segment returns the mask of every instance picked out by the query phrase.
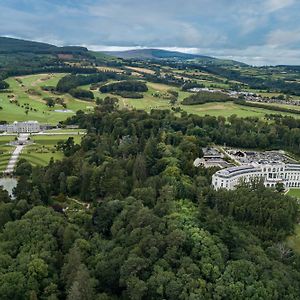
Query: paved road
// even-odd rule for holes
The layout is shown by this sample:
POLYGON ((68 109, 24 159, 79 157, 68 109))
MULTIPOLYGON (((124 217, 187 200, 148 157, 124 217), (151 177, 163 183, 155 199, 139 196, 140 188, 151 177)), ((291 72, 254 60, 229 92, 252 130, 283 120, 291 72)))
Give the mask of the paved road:
POLYGON ((29 134, 20 134, 18 137, 19 146, 18 144, 13 152, 6 169, 4 172, 5 174, 9 174, 13 172, 16 164, 21 153, 26 144, 25 144, 29 136, 29 134))

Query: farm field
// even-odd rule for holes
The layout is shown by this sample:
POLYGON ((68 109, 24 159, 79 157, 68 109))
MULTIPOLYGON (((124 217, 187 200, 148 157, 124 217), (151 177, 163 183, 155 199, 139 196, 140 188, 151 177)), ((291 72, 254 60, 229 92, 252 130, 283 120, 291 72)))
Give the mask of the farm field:
POLYGON ((64 120, 75 113, 78 110, 88 111, 93 109, 94 102, 88 102, 76 99, 69 95, 69 94, 55 95, 50 92, 43 91, 41 87, 44 86, 55 86, 59 80, 61 78, 67 74, 38 74, 36 75, 32 75, 16 77, 12 77, 6 80, 10 87, 9 89, 11 92, 0 94, 0 106, 3 108, 0 111, 0 120, 4 120, 8 122, 18 121, 35 120, 43 123, 56 124, 60 121, 64 120), (54 108, 47 107, 43 98, 46 97, 58 97, 63 98, 69 112, 58 112, 63 110, 63 106, 56 104, 54 108))

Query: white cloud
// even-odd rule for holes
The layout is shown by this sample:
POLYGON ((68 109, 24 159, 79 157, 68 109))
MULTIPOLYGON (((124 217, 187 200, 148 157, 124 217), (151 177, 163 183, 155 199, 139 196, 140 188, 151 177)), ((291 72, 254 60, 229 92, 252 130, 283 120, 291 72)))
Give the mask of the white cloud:
POLYGON ((276 11, 290 6, 294 4, 295 2, 295 0, 267 0, 264 5, 266 10, 271 13, 276 11))
POLYGON ((281 47, 285 46, 294 45, 300 42, 300 29, 290 31, 279 29, 269 33, 267 39, 267 44, 274 47, 281 47))

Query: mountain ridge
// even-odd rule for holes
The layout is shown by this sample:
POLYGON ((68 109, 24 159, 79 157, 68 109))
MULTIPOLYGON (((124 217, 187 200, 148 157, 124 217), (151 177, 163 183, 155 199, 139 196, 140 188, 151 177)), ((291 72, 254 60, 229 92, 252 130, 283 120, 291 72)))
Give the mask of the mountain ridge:
POLYGON ((27 53, 44 54, 51 53, 56 54, 60 53, 64 54, 72 53, 70 54, 81 53, 87 53, 88 49, 84 47, 78 46, 67 46, 59 47, 48 43, 32 41, 14 38, 8 37, 0 37, 0 54, 11 53, 27 53))

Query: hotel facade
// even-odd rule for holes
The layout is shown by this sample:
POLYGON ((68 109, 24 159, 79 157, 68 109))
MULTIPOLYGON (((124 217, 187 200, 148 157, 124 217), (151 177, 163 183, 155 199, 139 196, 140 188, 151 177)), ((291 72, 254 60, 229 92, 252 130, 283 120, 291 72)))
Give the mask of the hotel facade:
POLYGON ((266 187, 275 188, 277 183, 283 183, 286 188, 300 188, 300 164, 294 164, 276 163, 264 164, 252 163, 254 164, 245 165, 234 167, 229 168, 218 171, 212 176, 212 184, 214 189, 218 189, 222 188, 230 190, 235 189, 238 184, 242 182, 249 182, 254 179, 262 179, 266 187))
POLYGON ((40 132, 41 129, 40 126, 39 122, 35 121, 31 121, 19 122, 15 121, 14 123, 10 124, 8 124, 0 125, 0 131, 4 131, 8 133, 33 133, 40 132))

